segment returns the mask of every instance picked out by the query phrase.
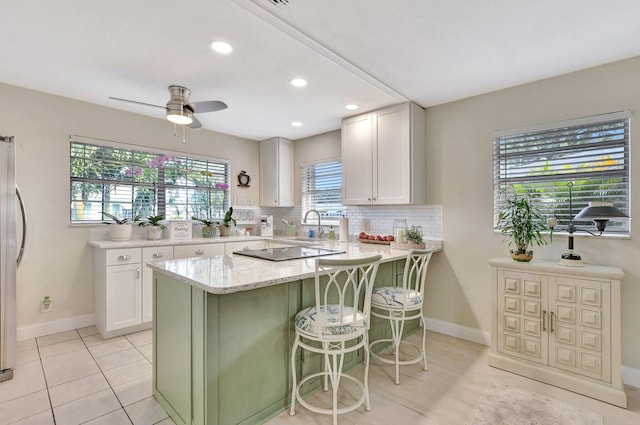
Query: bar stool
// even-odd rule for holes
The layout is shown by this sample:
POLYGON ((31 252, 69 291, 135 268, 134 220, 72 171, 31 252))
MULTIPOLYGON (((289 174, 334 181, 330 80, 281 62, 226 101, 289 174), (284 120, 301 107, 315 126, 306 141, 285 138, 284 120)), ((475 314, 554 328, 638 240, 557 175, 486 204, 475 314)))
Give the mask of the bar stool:
POLYGON ((406 259, 403 277, 402 286, 379 287, 373 289, 372 298, 371 315, 377 317, 388 320, 391 328, 391 338, 377 340, 370 343, 371 356, 383 362, 395 365, 395 383, 400 385, 399 366, 423 362, 423 369, 428 370, 425 348, 426 336, 426 328, 423 313, 423 309, 426 275, 432 252, 427 250, 411 250, 406 259), (418 318, 422 329, 422 347, 402 340, 405 323, 418 318), (406 360, 400 360, 400 349, 401 345, 411 346, 420 353, 417 357, 406 360), (374 345, 383 343, 391 344, 391 354, 394 358, 384 357, 374 352, 374 345))
POLYGON ((292 347, 291 364, 293 383, 290 415, 295 415, 295 407, 296 401, 312 412, 333 415, 333 424, 337 425, 337 415, 352 411, 364 404, 367 411, 371 410, 368 387, 369 354, 368 339, 368 330, 370 322, 371 294, 381 255, 355 259, 329 259, 323 258, 315 260, 315 304, 297 313, 295 317, 295 339, 292 347), (332 408, 328 409, 312 405, 301 397, 300 389, 308 380, 323 376, 323 390, 328 391, 330 382, 332 390, 332 408), (323 355, 323 371, 306 376, 298 382, 296 372, 296 352, 299 347, 307 351, 323 355), (352 376, 342 374, 345 354, 364 349, 364 377, 362 381, 352 376), (343 407, 338 407, 338 388, 342 378, 352 381, 362 390, 362 396, 353 404, 343 407))

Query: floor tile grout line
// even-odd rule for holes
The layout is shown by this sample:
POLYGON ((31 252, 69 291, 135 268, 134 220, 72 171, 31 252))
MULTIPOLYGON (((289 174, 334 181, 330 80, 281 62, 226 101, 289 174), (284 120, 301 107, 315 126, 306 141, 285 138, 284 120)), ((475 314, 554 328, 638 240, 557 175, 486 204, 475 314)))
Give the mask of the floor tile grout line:
MULTIPOLYGON (((96 358, 84 341, 84 338, 81 337, 83 343, 85 347, 89 354, 93 359, 104 378, 109 388, 112 392, 117 401, 120 406, 120 408, 126 416, 129 421, 133 424, 133 421, 129 415, 121 401, 118 397, 111 383, 108 379, 104 372, 104 371, 97 361, 96 358)), ((112 413, 117 410, 109 412, 95 418, 89 419, 92 420, 112 413)), ((125 338, 126 340, 126 335, 125 338)))

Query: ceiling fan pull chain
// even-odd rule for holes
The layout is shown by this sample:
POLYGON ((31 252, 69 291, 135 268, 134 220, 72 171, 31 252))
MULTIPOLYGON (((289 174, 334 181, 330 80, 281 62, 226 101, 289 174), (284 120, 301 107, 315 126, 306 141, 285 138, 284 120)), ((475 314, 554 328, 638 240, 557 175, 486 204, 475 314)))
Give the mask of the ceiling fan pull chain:
POLYGON ((182 127, 183 131, 183 138, 182 143, 185 144, 186 142, 186 126, 183 125, 182 127))

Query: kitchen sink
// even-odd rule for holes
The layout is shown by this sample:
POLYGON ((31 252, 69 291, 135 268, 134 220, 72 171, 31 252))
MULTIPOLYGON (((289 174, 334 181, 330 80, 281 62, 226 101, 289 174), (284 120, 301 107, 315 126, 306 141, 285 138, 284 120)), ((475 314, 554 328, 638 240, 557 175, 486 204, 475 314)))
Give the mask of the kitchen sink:
POLYGON ((344 253, 344 250, 337 250, 321 248, 309 246, 292 246, 290 247, 271 248, 252 250, 246 250, 234 251, 233 254, 240 255, 267 260, 272 261, 282 261, 307 258, 323 256, 344 253))

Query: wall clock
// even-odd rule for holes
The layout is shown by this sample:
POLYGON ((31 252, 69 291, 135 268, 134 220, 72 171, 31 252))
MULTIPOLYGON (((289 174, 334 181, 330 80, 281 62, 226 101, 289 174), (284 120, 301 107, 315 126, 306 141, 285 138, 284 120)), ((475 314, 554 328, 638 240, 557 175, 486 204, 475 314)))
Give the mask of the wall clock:
POLYGON ((251 177, 244 170, 240 170, 242 171, 238 174, 238 187, 250 187, 249 183, 251 182, 251 177))

